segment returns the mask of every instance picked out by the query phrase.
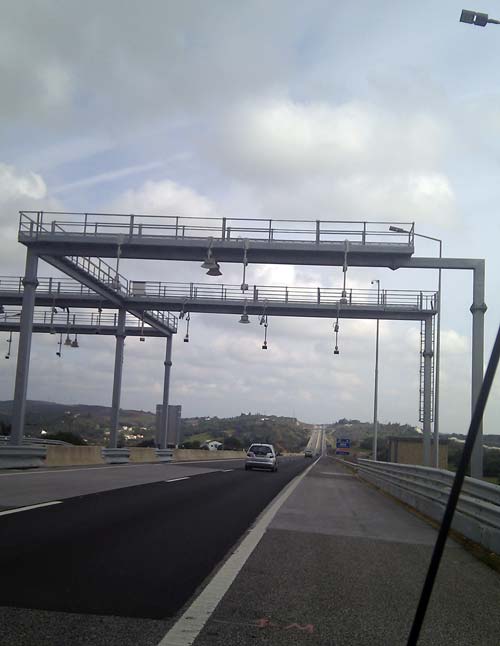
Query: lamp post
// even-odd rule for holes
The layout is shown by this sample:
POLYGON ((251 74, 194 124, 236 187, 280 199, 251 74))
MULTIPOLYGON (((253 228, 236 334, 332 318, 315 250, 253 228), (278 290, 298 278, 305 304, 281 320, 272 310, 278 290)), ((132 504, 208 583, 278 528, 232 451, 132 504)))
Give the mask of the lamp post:
POLYGON ((467 10, 462 10, 460 18, 460 22, 471 24, 478 26, 485 27, 488 23, 495 24, 500 24, 499 20, 489 18, 488 14, 467 10))
MULTIPOLYGON (((373 419, 374 419, 373 456, 374 461, 377 461, 377 450, 378 428, 378 376, 379 354, 379 320, 377 317, 376 324, 376 342, 375 365, 374 390, 374 410, 373 419)), ((371 284, 377 283, 377 306, 380 307, 380 280, 376 279, 371 281, 371 284)))
MULTIPOLYGON (((439 399, 440 377, 440 338, 441 316, 441 285, 442 271, 439 267, 438 274, 438 287, 437 310, 436 341, 435 368, 434 410, 434 459, 435 467, 439 469, 439 399)), ((416 233, 414 231, 414 236, 431 240, 439 243, 439 258, 442 259, 442 240, 434 237, 416 233)), ((389 229, 394 232, 401 233, 410 233, 400 227, 390 226, 389 229)))

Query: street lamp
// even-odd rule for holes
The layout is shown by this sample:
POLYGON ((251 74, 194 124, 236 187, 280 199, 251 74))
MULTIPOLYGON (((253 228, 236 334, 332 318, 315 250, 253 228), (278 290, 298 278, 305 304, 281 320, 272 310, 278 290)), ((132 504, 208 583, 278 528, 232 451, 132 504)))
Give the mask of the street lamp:
POLYGON ((489 23, 496 24, 500 24, 499 20, 489 18, 488 14, 467 10, 462 10, 460 18, 460 22, 471 24, 478 26, 485 27, 489 23))
MULTIPOLYGON (((439 397, 440 375, 440 338, 441 316, 441 275, 442 271, 439 267, 438 274, 438 292, 437 307, 436 344, 435 367, 434 413, 434 438, 435 460, 435 467, 439 469, 439 397)), ((431 240, 439 243, 439 258, 442 259, 442 240, 437 238, 413 232, 415 236, 431 240)), ((398 233, 410 233, 404 229, 394 226, 390 226, 389 230, 398 233)))
MULTIPOLYGON (((379 353, 379 320, 377 317, 376 324, 376 345, 375 368, 374 393, 374 412, 373 416, 374 420, 373 424, 374 426, 373 449, 373 460, 377 462, 377 447, 378 425, 378 375, 379 353)), ((380 280, 376 279, 371 281, 371 284, 377 283, 377 306, 380 307, 380 280)))

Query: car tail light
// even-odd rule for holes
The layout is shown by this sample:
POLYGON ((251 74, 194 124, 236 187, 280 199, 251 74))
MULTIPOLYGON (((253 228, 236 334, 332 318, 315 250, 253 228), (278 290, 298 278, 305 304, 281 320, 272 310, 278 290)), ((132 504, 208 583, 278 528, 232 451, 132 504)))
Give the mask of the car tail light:
POLYGON ((255 457, 254 453, 252 452, 248 452, 247 455, 247 457, 255 457))
POLYGON ((272 458, 275 456, 271 453, 268 453, 267 456, 267 458, 272 458))

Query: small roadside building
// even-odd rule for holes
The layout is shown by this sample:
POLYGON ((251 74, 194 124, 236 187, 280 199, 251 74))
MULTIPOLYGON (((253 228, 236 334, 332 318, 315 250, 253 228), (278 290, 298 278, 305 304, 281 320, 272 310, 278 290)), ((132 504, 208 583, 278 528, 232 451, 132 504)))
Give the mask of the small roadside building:
POLYGON ((202 449, 207 449, 211 451, 215 451, 219 450, 219 447, 222 447, 222 443, 214 440, 207 440, 199 447, 202 449))
MULTIPOLYGON (((417 465, 423 466, 423 437, 402 437, 392 436, 388 438, 389 444, 389 461, 395 463, 417 465)), ((444 469, 448 469, 448 439, 440 437, 439 444, 439 468, 444 469)), ((431 456, 434 456, 434 442, 432 438, 431 447, 431 456)), ((434 466, 434 459, 430 461, 434 466)))

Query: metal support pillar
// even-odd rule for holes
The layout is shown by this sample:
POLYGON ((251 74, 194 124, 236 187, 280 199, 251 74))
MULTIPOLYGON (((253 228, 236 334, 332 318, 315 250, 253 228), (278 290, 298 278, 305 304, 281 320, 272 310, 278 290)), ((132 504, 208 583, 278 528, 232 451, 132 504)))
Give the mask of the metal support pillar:
POLYGON ((117 327, 114 372, 113 390, 112 397, 111 426, 110 431, 109 448, 113 449, 117 449, 119 422, 122 374, 124 351, 125 331, 126 309, 120 309, 118 315, 118 323, 117 327))
POLYGON ((424 349, 423 353, 424 359, 424 382, 423 421, 423 466, 431 467, 431 409, 432 387, 432 358, 433 354, 432 339, 432 318, 426 317, 424 325, 424 349))
POLYGON ((373 448, 373 453, 372 460, 377 461, 377 448, 378 436, 378 383, 379 361, 379 321, 377 318, 376 325, 376 347, 375 366, 374 389, 374 404, 373 423, 374 427, 373 448))
POLYGON ((172 363, 172 335, 167 337, 166 346, 166 352, 164 364, 165 367, 164 372, 164 377, 163 398, 161 415, 160 420, 160 449, 167 449, 168 415, 169 394, 170 380, 170 375, 172 363))
MULTIPOLYGON (((470 309, 472 316, 472 369, 471 402, 472 413, 473 413, 481 386, 483 378, 484 358, 484 315, 487 309, 485 302, 485 264, 483 260, 475 266, 473 274, 473 303, 470 309)), ((471 476, 475 478, 482 478, 483 474, 483 428, 481 423, 471 458, 471 476)))
POLYGON ((23 281, 23 296, 17 362, 13 408, 12 426, 9 443, 12 447, 21 445, 24 434, 24 429, 29 368, 33 320, 36 290, 38 283, 37 277, 38 257, 32 250, 27 248, 25 274, 23 281))

